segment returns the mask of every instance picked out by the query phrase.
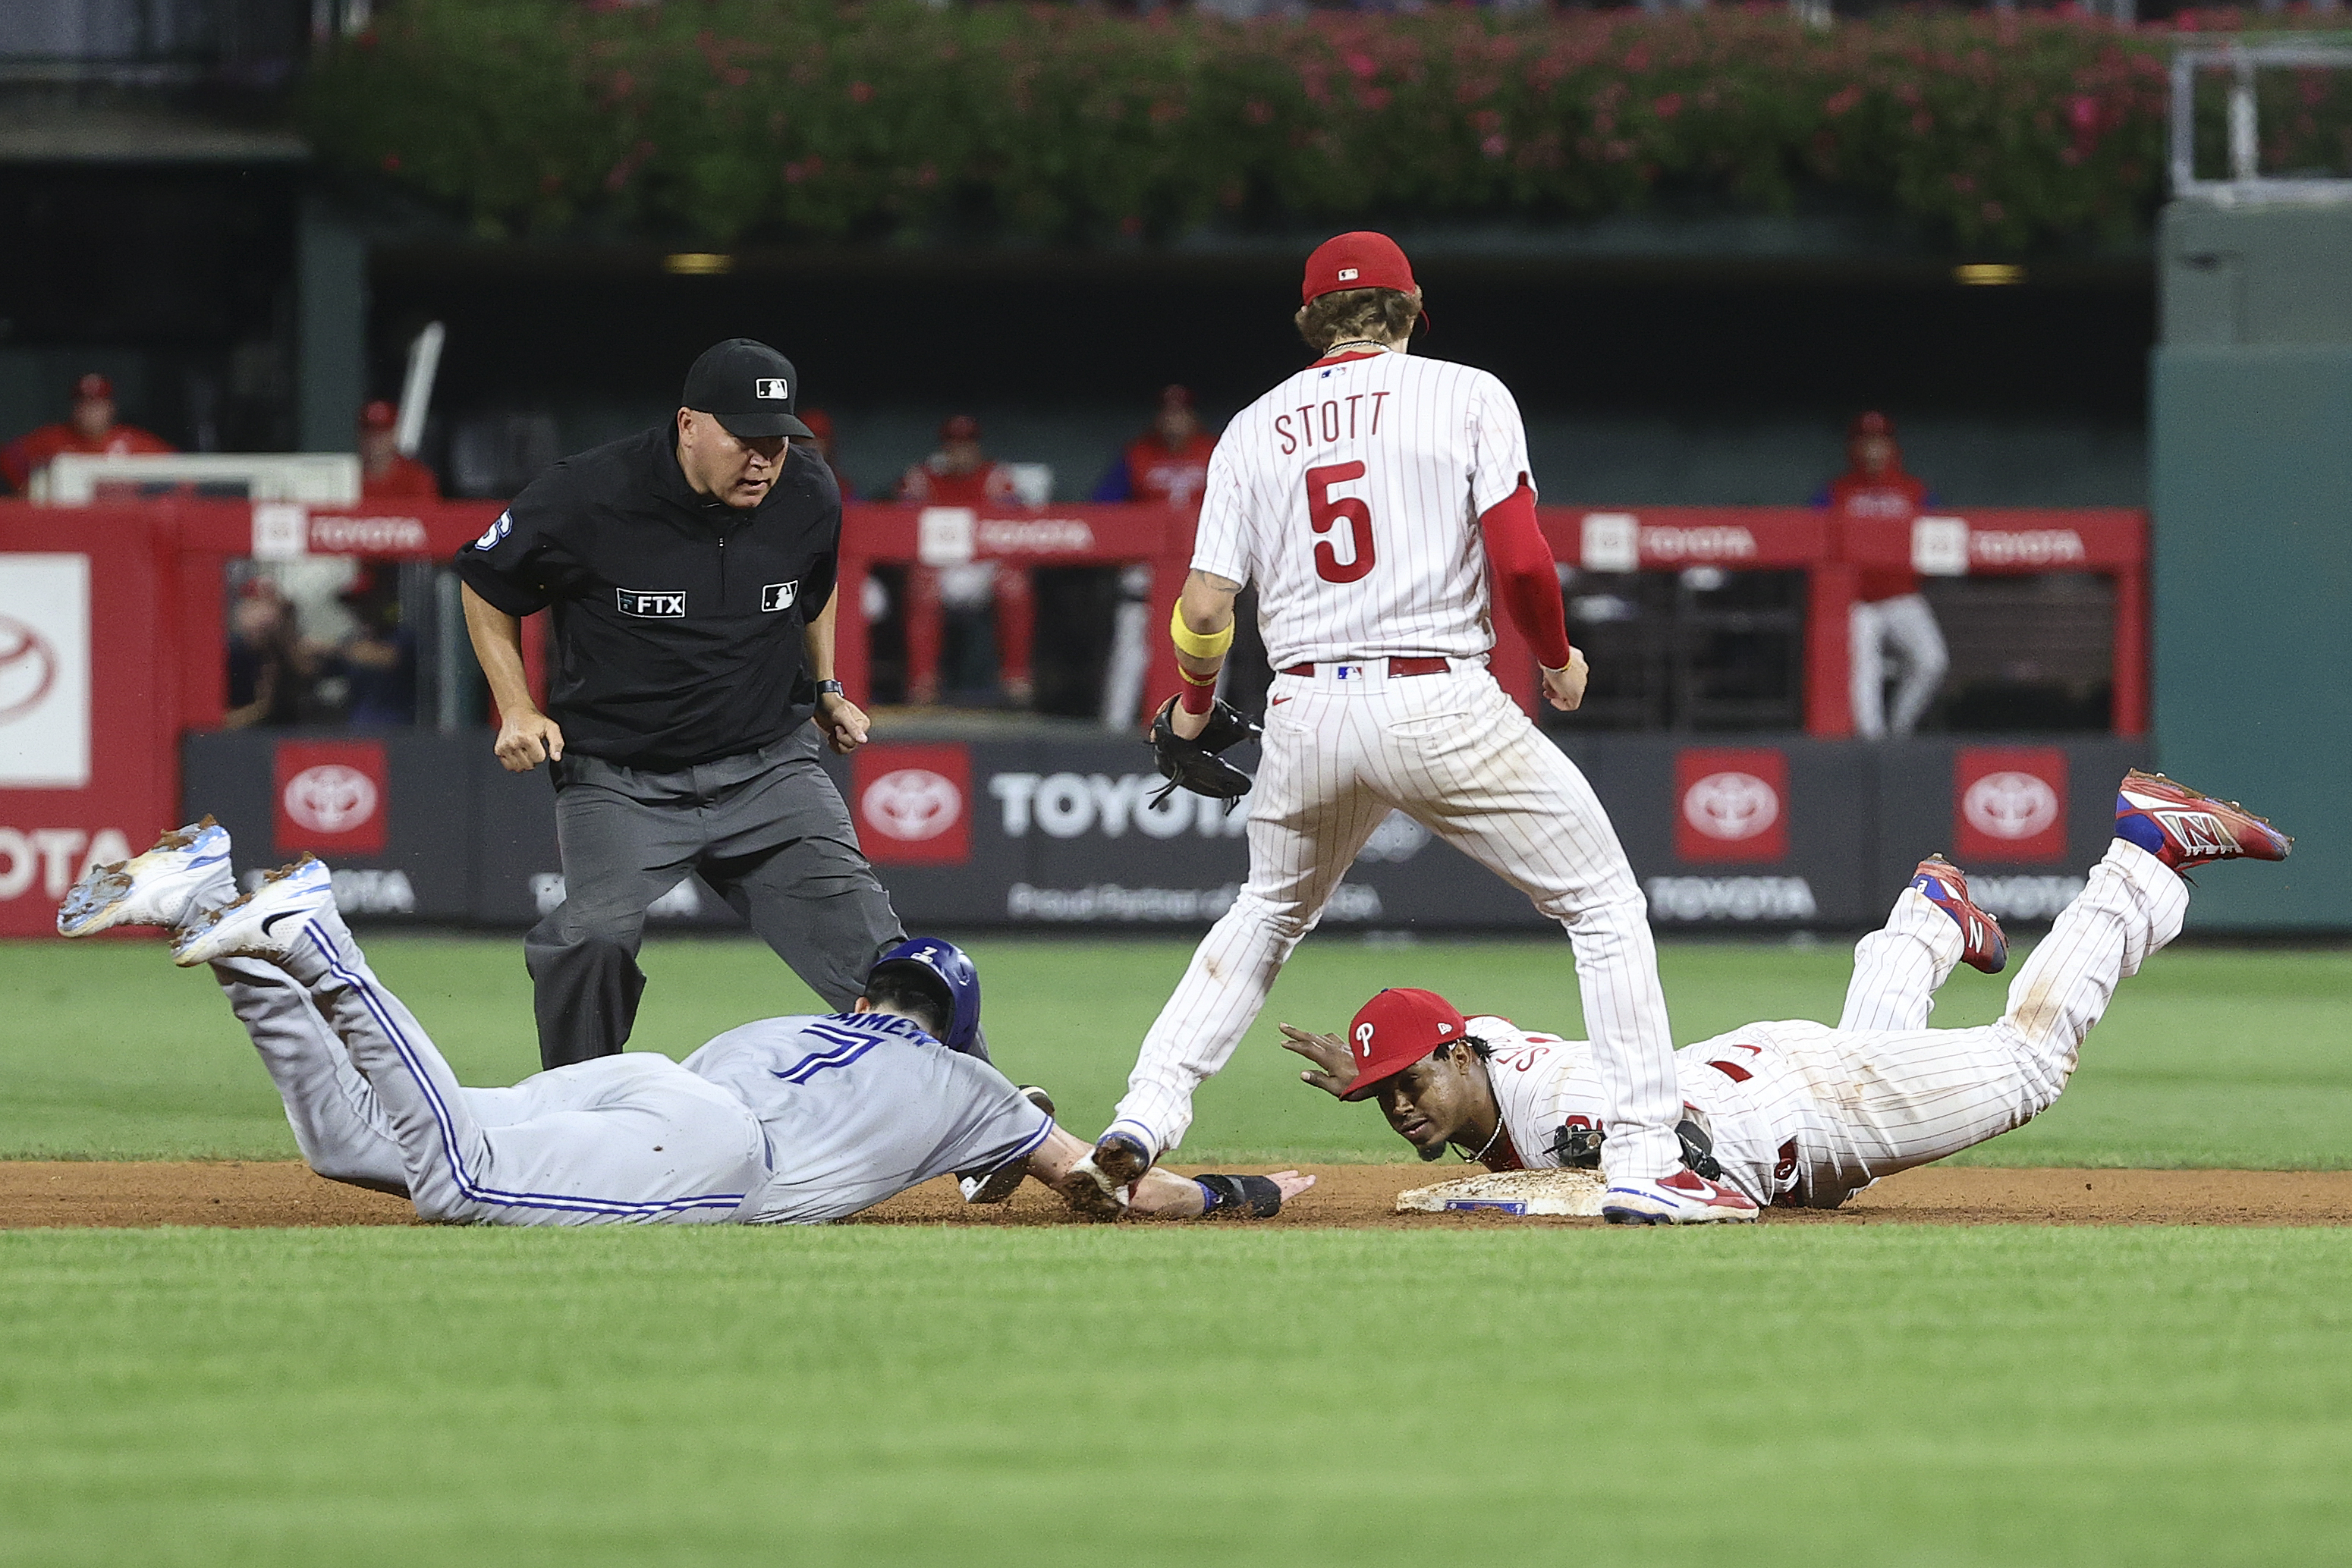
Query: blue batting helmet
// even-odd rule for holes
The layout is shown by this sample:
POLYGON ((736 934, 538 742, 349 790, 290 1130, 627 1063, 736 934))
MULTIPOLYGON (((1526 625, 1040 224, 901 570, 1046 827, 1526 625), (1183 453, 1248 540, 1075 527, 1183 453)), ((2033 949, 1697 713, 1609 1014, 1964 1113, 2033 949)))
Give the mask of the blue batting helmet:
POLYGON ((888 948, 875 961, 874 972, 892 964, 906 963, 920 967, 943 984, 951 1001, 951 1017, 943 1043, 956 1051, 968 1051, 977 1035, 981 1008, 981 990, 976 967, 967 954, 952 943, 938 938, 909 938, 888 948))

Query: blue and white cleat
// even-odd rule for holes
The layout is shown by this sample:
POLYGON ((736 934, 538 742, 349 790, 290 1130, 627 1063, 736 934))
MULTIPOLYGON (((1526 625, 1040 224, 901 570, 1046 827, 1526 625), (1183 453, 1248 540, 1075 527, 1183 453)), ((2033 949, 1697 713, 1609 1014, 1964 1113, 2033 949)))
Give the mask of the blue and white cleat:
POLYGON ((228 957, 249 957, 278 962, 289 956, 307 921, 321 910, 333 908, 331 877, 327 865, 306 853, 293 863, 268 875, 257 889, 213 914, 211 920, 182 930, 173 941, 173 963, 187 968, 228 957))
POLYGON ((1156 1157, 1139 1137, 1129 1133, 1112 1129, 1100 1136, 1089 1155, 1080 1161, 1057 1183, 1057 1190, 1074 1208, 1093 1218, 1116 1219, 1127 1210, 1133 1186, 1150 1170, 1156 1157))
POLYGON ((2005 936, 1996 922, 1970 901, 1965 875, 1957 866, 1938 854, 1919 862, 1909 885, 1945 911, 1958 925, 1965 940, 1962 960, 1983 973, 1998 974, 2005 967, 2008 953, 2005 936))
POLYGON ((214 881, 230 883, 230 835, 209 814, 198 821, 164 833, 150 850, 130 859, 93 867, 77 882, 58 908, 56 925, 60 936, 81 937, 120 925, 180 926, 186 919, 199 893, 214 881))

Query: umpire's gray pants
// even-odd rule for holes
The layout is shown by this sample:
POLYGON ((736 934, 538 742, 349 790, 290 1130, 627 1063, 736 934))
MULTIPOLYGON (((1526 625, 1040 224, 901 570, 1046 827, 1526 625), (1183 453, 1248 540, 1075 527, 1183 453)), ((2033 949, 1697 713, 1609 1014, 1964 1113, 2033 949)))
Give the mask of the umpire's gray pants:
POLYGON ((875 957, 905 935, 886 893, 861 852, 846 806, 817 758, 818 731, 808 723, 761 749, 676 772, 648 773, 573 753, 555 766, 557 823, 566 898, 525 936, 542 1060, 546 1069, 620 1052, 630 1035, 646 979, 636 962, 647 906, 693 873, 698 873, 830 1008, 847 1009, 860 994, 875 957))

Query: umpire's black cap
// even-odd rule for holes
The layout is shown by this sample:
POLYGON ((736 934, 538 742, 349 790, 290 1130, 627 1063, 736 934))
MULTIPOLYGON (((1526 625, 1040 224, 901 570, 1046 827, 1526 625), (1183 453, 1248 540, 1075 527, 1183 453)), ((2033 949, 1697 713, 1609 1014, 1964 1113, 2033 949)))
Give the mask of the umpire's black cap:
POLYGON ((681 401, 685 407, 713 415, 730 434, 740 437, 813 436, 813 431, 794 414, 800 383, 793 364, 773 348, 752 340, 738 338, 716 344, 698 357, 687 375, 681 401))

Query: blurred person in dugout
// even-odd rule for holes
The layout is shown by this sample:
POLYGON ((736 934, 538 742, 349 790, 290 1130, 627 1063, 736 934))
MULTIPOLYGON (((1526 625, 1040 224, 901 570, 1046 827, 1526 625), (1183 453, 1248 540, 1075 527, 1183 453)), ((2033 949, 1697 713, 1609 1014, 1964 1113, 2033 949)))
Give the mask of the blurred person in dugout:
MULTIPOLYGON (((939 670, 945 609, 978 611, 992 603, 999 683, 1007 704, 1027 707, 1034 698, 1031 652, 1034 610, 1030 574, 1023 569, 984 561, 935 568, 918 563, 908 566, 906 613, 908 700, 915 706, 932 706, 940 699, 939 670)), ((915 506, 966 507, 980 511, 1020 503, 1014 476, 1007 465, 992 461, 982 450, 979 423, 968 414, 947 418, 939 432, 940 447, 928 459, 908 469, 896 488, 898 502, 915 506)))
MULTIPOLYGON (((300 650, 308 695, 302 705, 302 722, 341 721, 348 703, 366 699, 367 718, 350 715, 352 722, 408 724, 413 716, 385 717, 386 685, 407 669, 413 710, 413 653, 398 653, 394 646, 405 634, 401 629, 396 562, 322 553, 266 564, 259 571, 275 584, 293 622, 295 645, 300 650)), ((362 501, 373 506, 439 500, 438 479, 430 467, 397 450, 398 406, 380 398, 363 404, 356 422, 355 443, 361 465, 362 501)))
MULTIPOLYGON (((1201 430, 1192 393, 1183 385, 1164 387, 1150 427, 1121 450, 1096 486, 1090 498, 1097 503, 1150 505, 1192 510, 1198 507, 1216 440, 1201 430)), ((1121 728, 1139 722, 1149 663, 1149 605, 1153 587, 1150 567, 1133 563, 1119 571, 1119 601, 1103 687, 1101 720, 1106 727, 1121 728)))
MULTIPOLYGON (((1911 734, 1932 701, 1948 665, 1948 651, 1931 607, 1921 593, 1918 574, 1907 568, 1871 568, 1858 572, 1850 632, 1853 712, 1856 734, 1868 740, 1911 734), (1892 664, 1896 666, 1897 685, 1891 713, 1885 695, 1892 664)), ((1923 482, 1905 471, 1892 420, 1874 410, 1856 415, 1848 434, 1849 467, 1814 499, 1832 516, 1860 528, 1896 531, 1907 558, 1912 521, 1935 497, 1923 482)))
POLYGON ((361 727, 404 727, 415 723, 417 653, 415 634, 404 617, 397 563, 382 560, 366 562, 339 598, 354 621, 353 628, 328 656, 334 673, 343 683, 345 723, 361 727))
POLYGON ((89 371, 74 382, 69 420, 42 426, 0 446, 0 474, 12 492, 21 495, 27 491, 32 476, 63 453, 99 455, 125 455, 173 453, 177 449, 145 429, 118 422, 114 389, 107 376, 89 371))
POLYGON ((298 615, 271 576, 257 573, 236 586, 229 609, 225 728, 286 726, 300 722, 312 670, 310 654, 301 637, 298 615))
POLYGON ((362 468, 362 496, 365 500, 437 500, 442 497, 436 476, 427 465, 399 451, 397 444, 398 407, 380 398, 367 402, 360 413, 358 447, 362 468))

